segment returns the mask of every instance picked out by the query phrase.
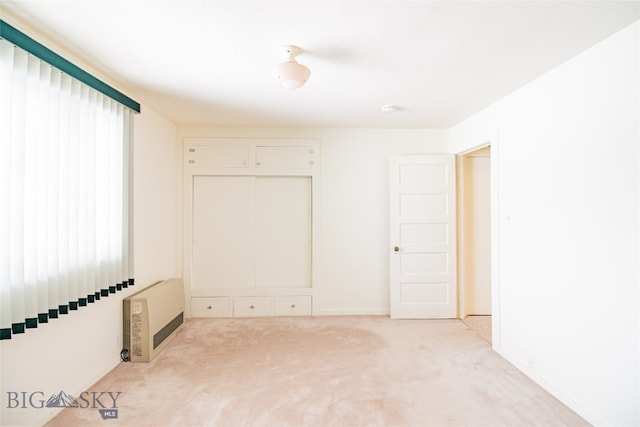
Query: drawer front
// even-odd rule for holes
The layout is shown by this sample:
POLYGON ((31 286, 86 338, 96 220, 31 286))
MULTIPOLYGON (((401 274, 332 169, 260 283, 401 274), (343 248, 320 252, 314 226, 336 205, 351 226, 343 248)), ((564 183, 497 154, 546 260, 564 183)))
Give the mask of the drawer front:
POLYGON ((271 297, 234 297, 233 302, 233 313, 234 317, 264 317, 273 315, 273 303, 271 297))
POLYGON ((312 315, 312 296, 279 296, 275 298, 275 316, 308 316, 312 315))
POLYGON ((232 317, 231 306, 231 301, 230 297, 193 297, 191 300, 191 317, 232 317))

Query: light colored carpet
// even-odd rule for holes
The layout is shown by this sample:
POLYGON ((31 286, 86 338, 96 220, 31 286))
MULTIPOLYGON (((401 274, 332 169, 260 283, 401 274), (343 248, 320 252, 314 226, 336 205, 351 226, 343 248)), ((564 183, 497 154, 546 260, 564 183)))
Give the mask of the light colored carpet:
POLYGON ((466 316, 463 322, 468 326, 482 338, 486 341, 491 344, 492 342, 492 317, 489 315, 469 315, 471 316, 466 316))
POLYGON ((151 363, 122 363, 95 385, 91 390, 121 392, 117 402, 118 419, 102 420, 96 409, 66 408, 48 426, 275 426, 581 426, 587 423, 491 350, 490 346, 459 320, 392 320, 386 317, 356 317, 270 318, 252 319, 189 319, 176 339, 151 363))

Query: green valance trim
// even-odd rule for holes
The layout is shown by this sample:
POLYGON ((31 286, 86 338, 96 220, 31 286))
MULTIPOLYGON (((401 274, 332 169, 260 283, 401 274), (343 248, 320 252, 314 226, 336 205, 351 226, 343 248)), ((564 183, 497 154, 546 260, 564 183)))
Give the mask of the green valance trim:
POLYGON ((7 23, 3 20, 0 20, 0 38, 4 39, 46 62, 63 72, 78 80, 138 113, 140 112, 140 104, 67 60, 7 23))

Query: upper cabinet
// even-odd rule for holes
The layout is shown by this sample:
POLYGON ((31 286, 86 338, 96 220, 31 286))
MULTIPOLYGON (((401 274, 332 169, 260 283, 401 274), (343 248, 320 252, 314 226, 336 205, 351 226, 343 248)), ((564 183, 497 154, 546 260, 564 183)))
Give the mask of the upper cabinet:
POLYGON ((252 174, 256 175, 285 173, 286 174, 314 175, 319 163, 319 149, 318 142, 313 140, 250 139, 216 138, 185 138, 185 164, 186 170, 191 170, 193 174, 252 174))
POLYGON ((281 168, 309 169, 313 167, 315 163, 315 151, 313 147, 309 146, 256 146, 256 167, 261 168, 281 168))
POLYGON ((188 146, 185 158, 189 166, 196 168, 245 168, 249 167, 249 147, 245 146, 221 145, 198 145, 194 144, 188 146))

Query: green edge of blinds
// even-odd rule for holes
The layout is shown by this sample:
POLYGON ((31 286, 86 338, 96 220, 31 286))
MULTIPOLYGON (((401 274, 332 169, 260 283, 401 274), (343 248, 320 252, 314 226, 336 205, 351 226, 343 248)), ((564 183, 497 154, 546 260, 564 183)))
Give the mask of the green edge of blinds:
POLYGON ((140 112, 140 104, 112 87, 93 76, 49 49, 2 20, 0 20, 0 38, 8 41, 55 67, 63 72, 80 81, 127 107, 138 113, 140 112))

